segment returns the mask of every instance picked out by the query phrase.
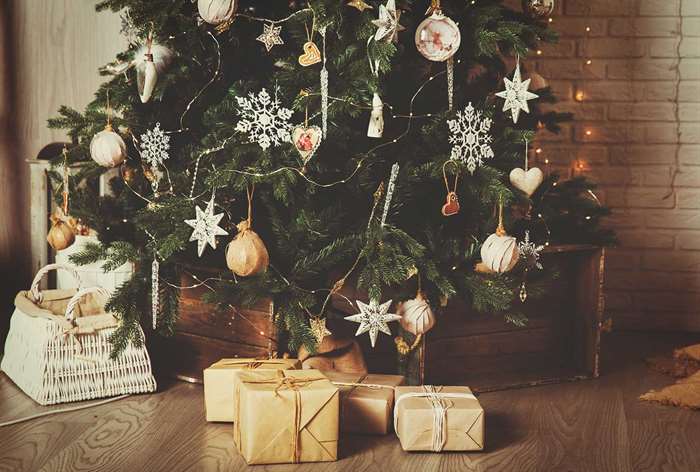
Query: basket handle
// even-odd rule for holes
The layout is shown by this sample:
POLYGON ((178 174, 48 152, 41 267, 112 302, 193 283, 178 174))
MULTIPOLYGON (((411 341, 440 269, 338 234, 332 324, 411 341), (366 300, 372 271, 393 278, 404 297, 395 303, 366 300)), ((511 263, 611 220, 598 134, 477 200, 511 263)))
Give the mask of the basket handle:
POLYGON ((103 295, 109 297, 109 292, 105 289, 101 287, 89 287, 85 288, 82 288, 77 291, 74 296, 70 299, 66 308, 65 317, 68 321, 72 322, 75 317, 75 308, 80 301, 83 296, 92 293, 98 293, 103 295))
POLYGON ((45 274, 51 271, 60 269, 65 270, 73 275, 73 276, 78 282, 78 287, 82 286, 82 280, 76 268, 70 265, 54 263, 47 265, 38 271, 33 280, 31 285, 30 292, 33 299, 37 304, 42 301, 43 297, 39 289, 39 284, 45 274))

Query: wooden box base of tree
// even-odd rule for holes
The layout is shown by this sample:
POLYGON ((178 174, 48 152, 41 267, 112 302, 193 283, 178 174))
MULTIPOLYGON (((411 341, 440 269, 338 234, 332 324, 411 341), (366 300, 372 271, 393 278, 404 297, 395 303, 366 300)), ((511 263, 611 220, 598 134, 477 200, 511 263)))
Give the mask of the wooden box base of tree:
MULTIPOLYGON (((585 245, 570 246, 550 246, 543 251, 543 264, 550 269, 556 266, 560 274, 545 297, 539 300, 528 299, 519 309, 529 317, 526 327, 518 327, 504 321, 501 315, 476 313, 462 302, 452 302, 438 313, 436 326, 423 337, 423 342, 409 357, 405 370, 408 381, 414 384, 467 385, 480 392, 599 377, 601 333, 606 327, 603 317, 603 281, 604 253, 602 248, 585 245)), ((374 350, 364 339, 360 339, 370 372, 392 373, 397 370, 397 354, 393 337, 381 335, 374 350)), ((334 307, 344 313, 349 313, 353 310, 339 297, 334 307)), ((392 332, 397 333, 397 323, 391 323, 392 332)), ((341 322, 335 321, 333 328, 340 329, 341 322)), ((354 293, 343 293, 354 301, 354 293)))
MULTIPOLYGON (((273 320, 273 305, 271 301, 264 301, 252 308, 219 310, 214 306, 201 300, 208 290, 205 286, 201 286, 191 289, 181 289, 179 317, 174 336, 158 339, 154 346, 154 362, 161 373, 187 381, 201 383, 204 369, 222 358, 246 357, 251 358, 268 358, 275 357, 277 349, 277 342, 275 326, 273 320)), ((199 283, 189 274, 194 272, 200 280, 212 275, 203 270, 194 270, 182 276, 180 285, 185 288, 199 283)))

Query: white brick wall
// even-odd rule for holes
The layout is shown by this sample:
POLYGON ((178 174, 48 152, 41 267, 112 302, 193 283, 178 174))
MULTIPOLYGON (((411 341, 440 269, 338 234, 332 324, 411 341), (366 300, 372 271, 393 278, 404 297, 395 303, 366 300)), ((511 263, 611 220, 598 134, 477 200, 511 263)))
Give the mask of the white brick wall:
POLYGON ((533 56, 528 65, 535 68, 550 84, 562 101, 553 108, 574 113, 577 119, 557 138, 540 133, 540 162, 549 157, 552 167, 567 175, 582 172, 601 184, 598 195, 615 213, 608 223, 617 229, 622 246, 609 251, 607 270, 607 306, 617 328, 640 329, 700 329, 700 58, 700 0, 560 0, 551 26, 561 34, 561 45, 544 47, 541 55, 533 56), (584 91, 584 102, 575 101, 576 91, 584 91), (583 163, 583 171, 576 168, 577 162, 583 163), (588 57, 593 61, 590 65, 583 65, 588 57))

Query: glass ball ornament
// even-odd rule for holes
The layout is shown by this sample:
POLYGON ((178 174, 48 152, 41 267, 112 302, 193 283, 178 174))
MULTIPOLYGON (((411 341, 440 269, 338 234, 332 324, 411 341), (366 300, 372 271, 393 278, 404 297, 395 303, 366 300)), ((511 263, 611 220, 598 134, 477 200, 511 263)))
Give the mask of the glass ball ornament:
POLYGON ((103 167, 112 168, 120 165, 126 158, 126 145, 122 138, 116 133, 110 125, 107 125, 105 129, 94 136, 90 144, 90 153, 93 160, 103 167))
POLYGON ((415 43, 418 50, 426 59, 437 62, 444 62, 453 56, 459 48, 461 41, 461 34, 458 25, 451 19, 445 16, 439 11, 435 11, 433 14, 421 22, 416 30, 415 37, 415 43))
POLYGON ((523 11, 530 16, 536 18, 543 18, 547 17, 552 14, 555 6, 555 0, 523 0, 522 5, 523 11))

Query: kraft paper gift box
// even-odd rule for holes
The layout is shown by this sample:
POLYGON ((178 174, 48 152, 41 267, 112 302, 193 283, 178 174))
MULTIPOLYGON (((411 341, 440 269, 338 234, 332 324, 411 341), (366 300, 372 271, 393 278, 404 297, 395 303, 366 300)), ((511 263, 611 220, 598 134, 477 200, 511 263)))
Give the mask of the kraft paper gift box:
POLYGON ((448 386, 400 386, 395 388, 394 427, 403 449, 407 451, 469 451, 484 450, 484 411, 476 398, 468 387, 448 386))
POLYGON ((239 406, 234 424, 234 442, 248 464, 269 464, 336 461, 339 430, 339 390, 318 370, 282 370, 275 372, 253 371, 241 372, 236 385, 236 394, 239 406))
POLYGON ((301 369, 301 363, 296 359, 276 359, 260 360, 252 358, 234 358, 230 359, 221 359, 203 371, 204 393, 205 400, 206 420, 212 422, 233 422, 235 417, 234 386, 237 375, 241 372, 252 369, 260 370, 301 369))
POLYGON ((340 427, 342 432, 369 434, 387 434, 391 428, 391 422, 394 399, 394 387, 403 384, 405 377, 398 375, 362 374, 343 373, 332 371, 322 371, 340 390, 340 427))

